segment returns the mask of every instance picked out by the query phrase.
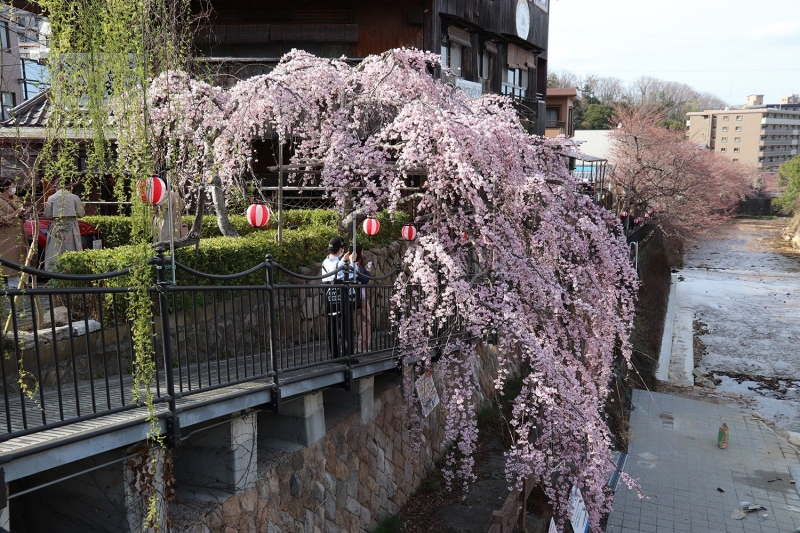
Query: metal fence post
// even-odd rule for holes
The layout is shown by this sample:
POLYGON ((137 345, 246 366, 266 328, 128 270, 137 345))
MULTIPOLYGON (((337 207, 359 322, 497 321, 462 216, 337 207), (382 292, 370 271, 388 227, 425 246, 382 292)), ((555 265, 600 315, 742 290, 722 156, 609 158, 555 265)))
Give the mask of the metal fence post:
POLYGON ((173 357, 171 347, 169 319, 169 305, 166 293, 167 282, 165 269, 167 261, 164 255, 164 248, 156 248, 157 255, 155 263, 157 271, 157 287, 161 320, 162 334, 162 346, 163 350, 167 393, 169 397, 168 403, 170 414, 166 420, 167 430, 167 443, 173 447, 179 446, 181 439, 179 418, 177 414, 175 392, 175 388, 173 368, 173 357))
POLYGON ((267 311, 269 315, 270 338, 269 343, 270 358, 274 375, 274 380, 275 386, 272 390, 272 403, 276 412, 280 413, 281 402, 280 385, 280 369, 278 363, 278 355, 276 335, 276 326, 275 305, 274 296, 275 298, 274 266, 272 254, 267 254, 265 258, 267 271, 267 288, 269 295, 269 308, 267 311))
MULTIPOLYGON (((341 292, 340 299, 342 312, 341 321, 342 356, 344 356, 346 361, 345 378, 344 386, 347 391, 352 391, 352 364, 357 361, 353 360, 355 335, 354 326, 354 319, 355 307, 350 298, 350 291, 361 291, 357 286, 357 281, 355 271, 354 262, 345 261, 345 276, 344 285, 340 286, 341 292)), ((360 297, 357 293, 355 297, 360 297)))

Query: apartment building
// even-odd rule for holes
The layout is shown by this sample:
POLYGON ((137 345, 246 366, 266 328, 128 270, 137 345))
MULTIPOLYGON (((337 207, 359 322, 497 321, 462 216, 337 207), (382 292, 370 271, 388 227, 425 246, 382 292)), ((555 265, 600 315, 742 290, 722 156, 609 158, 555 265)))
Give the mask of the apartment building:
POLYGON ((751 95, 746 105, 738 109, 710 110, 687 114, 688 137, 691 142, 706 146, 715 152, 736 162, 769 172, 777 172, 782 164, 794 157, 800 149, 800 97, 793 95, 781 99, 781 103, 764 105, 762 95, 751 95))

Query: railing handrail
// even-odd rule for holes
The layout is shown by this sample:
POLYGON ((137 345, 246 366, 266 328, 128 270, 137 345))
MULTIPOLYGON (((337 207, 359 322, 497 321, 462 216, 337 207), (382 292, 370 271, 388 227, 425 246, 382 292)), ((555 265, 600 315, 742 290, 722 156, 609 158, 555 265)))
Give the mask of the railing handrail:
POLYGON ((231 280, 247 276, 255 273, 265 268, 268 265, 266 261, 262 262, 248 270, 232 274, 211 274, 198 271, 177 261, 173 261, 176 267, 186 272, 196 276, 208 279, 225 280, 231 280))
POLYGON ((126 267, 120 270, 97 274, 69 274, 42 270, 22 265, 4 258, 0 257, 0 264, 18 271, 28 274, 55 279, 71 281, 94 281, 116 277, 129 273, 132 267, 126 267))

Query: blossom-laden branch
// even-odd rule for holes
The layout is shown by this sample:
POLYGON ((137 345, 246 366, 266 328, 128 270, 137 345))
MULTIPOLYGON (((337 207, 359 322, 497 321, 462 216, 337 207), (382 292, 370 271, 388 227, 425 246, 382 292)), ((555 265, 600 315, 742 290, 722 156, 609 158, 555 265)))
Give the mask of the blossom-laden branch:
POLYGON ((518 484, 531 473, 536 475, 562 517, 567 515, 567 501, 572 484, 583 490, 593 530, 598 531, 601 514, 610 510, 610 499, 603 489, 611 463, 609 430, 603 416, 615 353, 629 359, 635 273, 629 263, 621 226, 613 215, 577 192, 578 185, 564 165, 561 142, 532 136, 523 129, 509 98, 488 95, 475 99, 429 75, 430 69, 439 65, 439 56, 414 50, 398 49, 365 59, 358 67, 293 50, 270 74, 243 80, 224 93, 174 72, 155 80, 150 92, 151 118, 162 144, 163 157, 178 160, 193 173, 217 172, 226 188, 239 180, 253 162, 253 141, 273 137, 293 144, 292 166, 311 161, 321 170, 320 180, 343 214, 350 209, 354 196, 364 214, 401 207, 407 178, 425 169, 425 180, 415 213, 419 235, 404 255, 407 275, 398 280, 394 299, 401 357, 421 357, 420 372, 431 364, 426 351, 431 337, 446 338, 455 348, 441 358, 439 374, 443 407, 447 410, 446 436, 457 451, 449 459, 449 480, 471 480, 476 439, 474 379, 466 338, 483 338, 497 330, 499 341, 499 390, 513 368, 529 368, 510 420, 515 443, 508 456, 508 480, 518 484), (476 283, 474 272, 486 273, 476 283))

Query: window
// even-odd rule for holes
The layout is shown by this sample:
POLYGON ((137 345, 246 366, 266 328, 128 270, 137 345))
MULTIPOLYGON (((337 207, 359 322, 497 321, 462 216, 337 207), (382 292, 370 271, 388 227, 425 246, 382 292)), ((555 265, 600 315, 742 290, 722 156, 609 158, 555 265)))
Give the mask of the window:
POLYGON ((504 78, 502 92, 504 94, 517 97, 525 97, 527 93, 528 83, 528 71, 525 69, 518 69, 506 68, 504 71, 504 78))
POLYGON ((727 142, 727 137, 722 137, 720 142, 727 142))
POLYGON ((733 151, 735 153, 739 153, 740 149, 737 147, 735 147, 733 151))
POLYGON ((9 34, 8 23, 4 21, 5 22, 0 22, 0 47, 4 50, 10 48, 10 41, 9 34))
POLYGON ((15 94, 11 92, 0 92, 0 97, 2 101, 2 120, 6 120, 10 118, 8 111, 15 106, 15 94))
POLYGON ((721 149, 720 147, 720 152, 725 153, 723 152, 727 152, 727 148, 723 147, 721 149))
POLYGON ((735 129, 735 131, 739 132, 742 131, 742 127, 740 126, 736 126, 735 129))
POLYGON ((558 127, 559 113, 559 107, 546 107, 546 128, 554 128, 558 127))
POLYGON ((462 52, 461 45, 455 43, 451 43, 449 47, 449 61, 448 65, 451 69, 454 75, 461 77, 462 75, 462 52))
POLYGON ((724 121, 729 121, 729 116, 723 116, 722 119, 724 121))
POLYGON ((731 160, 735 163, 738 163, 739 161, 739 159, 737 158, 733 158, 733 160, 731 160))
POLYGON ((531 51, 522 48, 512 44, 507 44, 507 62, 503 70, 502 87, 501 93, 514 97, 526 97, 529 84, 530 69, 535 68, 536 63, 535 54, 531 51))
POLYGON ((741 138, 739 137, 734 137, 734 142, 740 142, 741 138))
POLYGON ((725 125, 722 129, 723 132, 727 132, 728 131, 728 127, 726 126, 725 125))
POLYGON ((443 42, 441 49, 442 64, 449 67, 455 76, 461 77, 462 73, 462 66, 461 59, 462 53, 461 46, 457 43, 447 42, 443 42))
POLYGON ((736 118, 737 121, 742 121, 742 115, 737 115, 736 118))
POLYGON ((471 47, 471 37, 470 33, 462 29, 450 26, 442 36, 441 52, 443 65, 449 66, 453 74, 458 77, 463 77, 463 72, 462 68, 464 59, 465 51, 471 47))
POLYGON ((487 42, 484 46, 484 48, 478 59, 479 63, 478 67, 479 73, 479 78, 486 80, 490 79, 495 56, 497 50, 495 44, 487 42))

